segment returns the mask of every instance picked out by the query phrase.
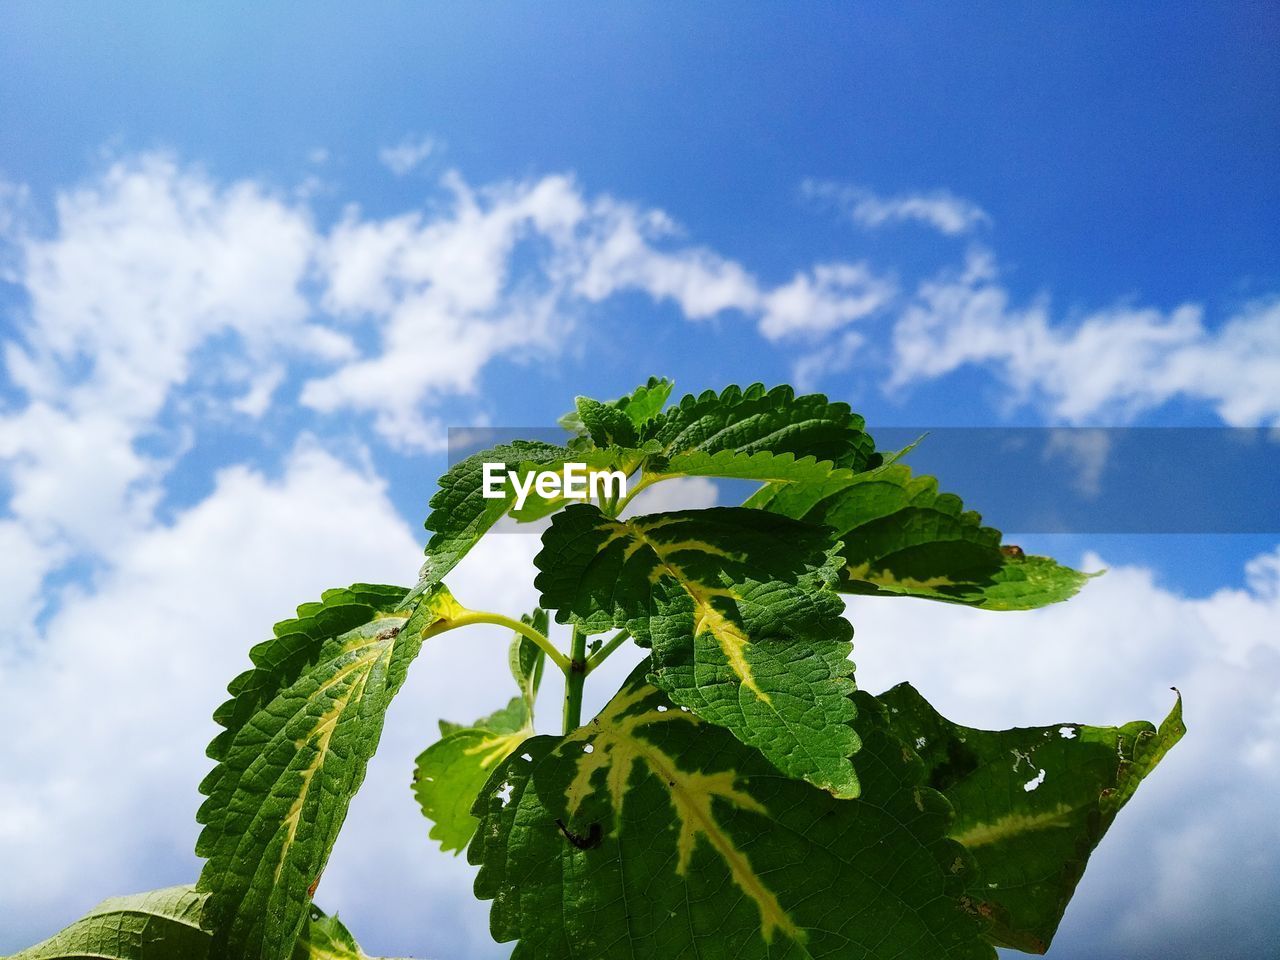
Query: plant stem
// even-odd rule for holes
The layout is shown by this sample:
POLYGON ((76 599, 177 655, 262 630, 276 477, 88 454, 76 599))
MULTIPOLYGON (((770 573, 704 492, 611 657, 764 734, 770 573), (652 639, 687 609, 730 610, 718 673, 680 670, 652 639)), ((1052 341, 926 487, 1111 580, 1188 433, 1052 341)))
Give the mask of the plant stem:
POLYGON ((563 724, 563 731, 566 735, 580 726, 583 691, 587 671, 586 654, 587 635, 575 624, 572 635, 569 666, 565 673, 565 690, 563 724))
POLYGON ((628 491, 627 495, 623 497, 613 505, 613 511, 610 516, 616 517, 629 503, 637 494, 650 485, 668 478, 660 474, 651 474, 646 472, 642 475, 640 480, 628 491))
POLYGON ((607 642, 604 646, 589 657, 586 662, 585 674, 589 674, 630 637, 628 630, 622 630, 607 642))
POLYGON ((526 636, 539 646, 565 675, 570 674, 570 660, 543 634, 526 623, 495 613, 469 610, 462 614, 444 621, 427 631, 426 636, 433 636, 460 627, 477 624, 489 624, 506 627, 526 636))

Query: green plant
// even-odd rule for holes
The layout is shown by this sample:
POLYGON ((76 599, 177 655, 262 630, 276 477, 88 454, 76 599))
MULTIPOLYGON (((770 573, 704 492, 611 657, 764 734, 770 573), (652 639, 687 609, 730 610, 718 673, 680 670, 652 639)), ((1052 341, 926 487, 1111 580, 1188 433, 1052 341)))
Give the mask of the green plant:
POLYGON ((311 896, 379 736, 386 710, 423 643, 471 623, 508 625, 514 697, 501 709, 467 726, 447 724, 419 759, 413 788, 442 850, 467 850, 498 941, 518 940, 516 958, 974 958, 994 956, 993 944, 1044 952, 1093 849, 1138 784, 1182 734, 1179 702, 1159 729, 1145 722, 1104 729, 1073 724, 989 733, 957 726, 905 684, 877 697, 855 689, 842 593, 910 596, 999 610, 1023 610, 1066 599, 1082 587, 1085 575, 1007 545, 957 498, 880 451, 847 405, 758 385, 693 396, 667 406, 671 383, 655 379, 619 401, 578 400, 564 445, 523 441, 479 453, 448 470, 430 504, 428 560, 414 588, 362 585, 327 592, 251 651, 253 667, 232 681, 209 754, 217 764, 202 785, 200 854, 208 860, 196 885, 108 902, 51 940, 16 957, 221 958, 240 960, 362 956, 344 927, 312 907, 311 896), (536 561, 542 608, 520 619, 465 608, 443 583, 452 568, 503 515, 514 512, 521 521, 550 517, 536 561), (511 481, 496 500, 482 495, 485 462, 521 477, 568 462, 625 473, 634 483, 588 504, 533 494, 517 510, 511 481), (745 505, 626 518, 621 511, 638 491, 671 477, 731 477, 761 484, 745 505), (583 683, 626 641, 648 655, 597 717, 581 724, 583 683), (563 736, 534 736, 532 715, 546 661, 566 675, 563 736), (551 641, 548 610, 570 630, 567 652, 551 641))

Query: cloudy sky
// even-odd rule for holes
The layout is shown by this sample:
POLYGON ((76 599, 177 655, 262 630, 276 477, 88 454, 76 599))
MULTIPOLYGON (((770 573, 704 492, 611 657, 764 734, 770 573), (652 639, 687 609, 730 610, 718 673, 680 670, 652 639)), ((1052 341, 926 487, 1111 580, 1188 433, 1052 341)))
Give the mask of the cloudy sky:
MULTIPOLYGON (((0 954, 44 937, 104 896, 192 880, 197 786, 222 689, 274 623, 330 585, 413 580, 424 541, 421 524, 452 426, 550 426, 577 393, 613 396, 658 373, 693 391, 740 381, 792 382, 852 403, 875 426, 1280 427, 1280 18, 1263 4, 1061 9, 833 7, 490 5, 470 10, 390 4, 254 10, 135 3, 120 6, 7 3, 0 23, 0 730, 0 954)), ((1160 718, 1180 687, 1191 732, 1138 794, 1097 853, 1051 957, 1263 957, 1276 938, 1280 880, 1280 551, 1273 475, 1236 477, 1213 495, 1261 505, 1254 533, 1137 535, 1014 531, 1020 543, 1107 573, 1070 604, 1030 614, 994 615, 908 601, 852 601, 860 684, 875 691, 907 677, 954 720, 988 726, 1160 718)), ((463 721, 505 702, 503 635, 454 633, 418 660, 318 894, 374 952, 465 960, 498 959, 466 863, 434 851, 407 787, 412 763, 442 715, 463 721)), ((532 536, 503 536, 477 550, 450 579, 462 601, 512 613, 531 607, 532 536)), ((1108 449, 1076 442, 1070 469, 1098 497, 1108 449)), ((592 693, 596 705, 631 664, 618 656, 592 693)), ((679 491, 687 503, 710 502, 717 492, 706 482, 679 491)), ((958 491, 1000 525, 978 488, 958 491)))

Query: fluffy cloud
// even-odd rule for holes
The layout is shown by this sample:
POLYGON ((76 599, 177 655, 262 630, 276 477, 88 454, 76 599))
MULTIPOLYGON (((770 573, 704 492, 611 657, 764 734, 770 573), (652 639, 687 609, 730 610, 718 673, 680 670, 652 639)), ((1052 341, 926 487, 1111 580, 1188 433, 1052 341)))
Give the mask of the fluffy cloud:
POLYGON ((432 211, 372 220, 351 208, 320 246, 318 262, 325 284, 321 305, 353 324, 374 322, 379 348, 305 384, 302 402, 324 413, 351 408, 373 414, 376 429, 391 442, 412 449, 436 450, 444 447, 443 425, 423 411, 444 396, 473 393, 486 366, 496 359, 554 354, 585 307, 621 293, 640 292, 659 302, 672 302, 686 319, 699 320, 729 311, 754 318, 765 338, 829 332, 877 311, 894 295, 894 285, 864 264, 820 264, 776 288, 765 288, 742 265, 701 246, 676 244, 680 231, 663 212, 641 209, 608 196, 588 196, 570 177, 558 176, 475 189, 454 172, 443 179, 451 202, 432 211))
POLYGON ((40 939, 103 896, 191 880, 199 866, 194 857, 196 787, 207 768, 203 748, 215 731, 210 718, 227 682, 247 665, 247 649, 299 603, 333 586, 360 580, 398 582, 413 578, 420 545, 387 501, 383 484, 303 440, 289 457, 279 480, 240 466, 220 473, 210 497, 179 515, 171 525, 152 527, 121 544, 92 587, 70 587, 32 644, 0 647, 0 726, 24 735, 6 737, 0 747, 0 859, 6 866, 0 889, 6 919, 0 952, 40 939))
POLYGON ((804 195, 832 203, 859 225, 871 229, 895 223, 916 222, 930 227, 947 236, 957 236, 991 223, 991 218, 981 207, 946 190, 881 196, 866 188, 827 181, 807 180, 801 185, 804 195))
POLYGON ((771 291, 763 297, 764 314, 759 323, 761 333, 772 341, 794 334, 826 334, 875 313, 885 307, 896 294, 896 286, 892 281, 876 273, 865 263, 818 264, 810 272, 797 274, 790 282, 771 291))
POLYGON ((965 268, 925 281, 897 322, 893 334, 894 364, 891 387, 942 376, 969 364, 990 369, 1011 389, 1011 402, 1042 401, 1053 416, 1073 423, 1104 416, 1130 419, 1180 396, 1210 403, 1225 423, 1243 426, 1280 423, 1280 301, 1272 299, 1249 304, 1215 330, 1206 326, 1202 307, 1189 303, 1166 313, 1155 309, 1118 306, 1091 313, 1072 323, 1054 322, 1046 298, 1019 308, 999 281, 995 261, 988 253, 971 253, 965 268))
MULTIPOLYGON (((52 232, 36 230, 30 204, 18 205, 1 225, 11 281, 26 295, 4 347, 4 363, 13 397, 0 418, 0 462, 9 490, 7 536, 26 545, 30 561, 20 582, 36 584, 66 559, 118 549, 133 533, 148 527, 173 455, 140 452, 145 439, 164 451, 182 450, 189 427, 163 432, 156 423, 180 391, 198 389, 216 393, 250 384, 241 404, 250 414, 264 409, 280 355, 337 360, 352 349, 345 337, 314 321, 302 287, 315 239, 310 217, 253 181, 219 184, 198 169, 182 167, 168 155, 153 154, 113 163, 97 179, 58 195, 52 232), (196 365, 201 351, 217 341, 218 362, 196 365)), ((6 621, 5 631, 28 633, 33 606, 25 617, 6 621)))

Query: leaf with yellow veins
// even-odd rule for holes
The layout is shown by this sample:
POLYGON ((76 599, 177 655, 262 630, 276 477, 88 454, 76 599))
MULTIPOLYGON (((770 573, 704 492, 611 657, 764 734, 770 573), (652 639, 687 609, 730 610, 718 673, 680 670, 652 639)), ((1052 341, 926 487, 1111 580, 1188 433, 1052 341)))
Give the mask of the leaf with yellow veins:
POLYGON ((953 494, 939 492, 934 477, 913 475, 905 465, 893 463, 866 472, 837 471, 820 481, 786 484, 772 483, 747 500, 748 506, 830 527, 843 542, 840 590, 861 594, 900 595, 952 602, 994 610, 1020 610, 1034 608, 1071 598, 1089 578, 1046 557, 1027 556, 1016 546, 1002 545, 1000 532, 986 525, 953 494))
POLYGON ((1159 728, 1141 721, 1116 728, 1068 724, 994 732, 963 727, 944 718, 909 684, 901 684, 878 698, 889 708, 893 731, 913 745, 928 767, 930 784, 945 794, 956 810, 950 834, 970 851, 983 877, 974 894, 992 923, 988 935, 993 943, 1035 953, 1047 950, 1090 856, 1123 805, 1184 732, 1180 699, 1159 728))
POLYGON ((614 520, 589 505, 578 505, 558 514, 543 537, 543 549, 535 559, 543 605, 557 609, 557 620, 575 622, 590 633, 620 626, 653 652, 654 681, 678 703, 727 728, 745 743, 757 748, 783 772, 804 779, 840 797, 856 796, 859 786, 850 758, 859 746, 853 726, 851 628, 843 616, 843 602, 827 585, 837 574, 839 560, 827 529, 744 508, 716 508, 614 520))
MULTIPOLYGON (((533 734, 534 707, 545 660, 545 652, 524 634, 515 632, 509 652, 509 666, 520 695, 512 698, 506 706, 466 726, 440 720, 442 739, 431 745, 417 757, 412 789, 424 815, 433 825, 429 835, 440 843, 442 850, 460 852, 474 833, 476 822, 470 811, 476 797, 496 766, 533 734)), ((548 621, 547 612, 539 608, 521 619, 544 635, 547 631, 548 621)))
POLYGON ((310 894, 319 880, 350 803, 379 740, 385 713, 431 625, 461 610, 442 584, 423 594, 409 607, 400 608, 405 588, 358 586, 326 593, 320 603, 300 606, 298 619, 276 625, 276 637, 252 650, 255 668, 231 683, 232 698, 216 715, 227 727, 209 749, 218 764, 201 786, 207 797, 198 814, 203 826, 196 852, 208 859, 197 886, 208 895, 207 916, 214 932, 214 953, 244 960, 287 960, 307 916, 310 894))
POLYGON ((980 937, 981 923, 966 910, 967 861, 959 847, 945 838, 950 810, 940 796, 922 786, 919 760, 887 732, 883 712, 872 699, 859 693, 867 788, 862 799, 844 800, 779 774, 754 750, 675 704, 645 678, 650 668, 643 663, 599 716, 564 738, 536 737, 495 771, 475 807, 481 822, 468 854, 479 867, 477 895, 492 900, 491 930, 499 941, 518 940, 512 959, 668 960, 679 957, 791 960, 822 957, 868 960, 991 960, 995 953, 980 937), (815 897, 814 890, 834 891, 834 897, 815 897))

